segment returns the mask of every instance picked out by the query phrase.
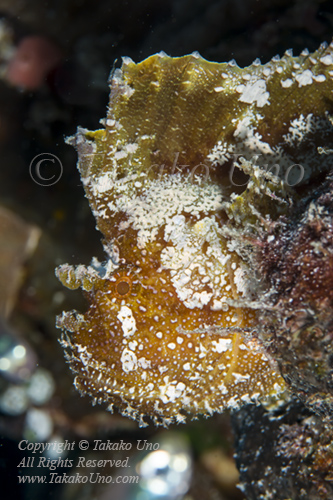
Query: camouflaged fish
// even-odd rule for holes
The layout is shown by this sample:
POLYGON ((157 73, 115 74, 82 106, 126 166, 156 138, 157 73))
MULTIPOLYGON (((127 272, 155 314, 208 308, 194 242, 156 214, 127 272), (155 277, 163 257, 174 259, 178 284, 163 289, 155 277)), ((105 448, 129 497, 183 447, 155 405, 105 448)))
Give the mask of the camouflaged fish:
POLYGON ((56 274, 64 285, 73 289, 81 287, 90 305, 86 313, 64 312, 56 322, 63 331, 62 342, 70 367, 76 375, 75 386, 82 393, 91 395, 95 402, 105 402, 144 425, 146 415, 159 425, 185 421, 187 415, 210 414, 283 393, 285 382, 256 335, 260 296, 266 289, 255 267, 251 238, 256 239, 256 230, 288 211, 300 187, 333 165, 327 150, 332 147, 333 44, 310 55, 306 50, 297 58, 290 51, 264 65, 257 61, 242 70, 234 62, 219 64, 204 60, 197 53, 174 59, 160 52, 137 64, 127 58, 111 77, 110 103, 103 129, 92 132, 80 128, 70 141, 78 150, 78 166, 85 191, 102 237, 107 260, 101 264, 95 258, 89 266, 61 265, 56 274))

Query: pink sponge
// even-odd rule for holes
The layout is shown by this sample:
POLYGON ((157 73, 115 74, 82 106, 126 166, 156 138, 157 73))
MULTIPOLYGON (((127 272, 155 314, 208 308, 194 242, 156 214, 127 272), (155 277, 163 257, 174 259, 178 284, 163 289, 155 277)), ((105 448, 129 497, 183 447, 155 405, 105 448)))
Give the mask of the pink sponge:
POLYGON ((61 51, 53 42, 42 36, 26 36, 18 45, 15 53, 8 66, 6 77, 11 84, 19 87, 25 90, 35 90, 42 86, 51 70, 57 66, 61 59, 61 51))

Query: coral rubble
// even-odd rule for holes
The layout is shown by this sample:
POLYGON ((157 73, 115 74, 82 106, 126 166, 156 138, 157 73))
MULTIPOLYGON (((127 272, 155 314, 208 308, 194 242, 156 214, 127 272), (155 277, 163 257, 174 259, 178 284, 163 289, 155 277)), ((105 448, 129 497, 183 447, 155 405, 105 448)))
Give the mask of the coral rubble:
POLYGON ((280 220, 271 228, 258 252, 262 276, 269 284, 267 303, 271 306, 268 313, 264 311, 261 317, 261 332, 269 351, 278 362, 282 374, 294 391, 310 409, 325 416, 330 415, 333 419, 333 202, 332 198, 333 188, 332 176, 329 175, 326 181, 305 198, 288 218, 280 220))
POLYGON ((261 407, 250 405, 245 406, 232 416, 234 430, 236 441, 236 462, 239 468, 241 488, 245 494, 247 500, 279 500, 283 498, 305 500, 326 500, 333 497, 332 469, 333 465, 333 438, 332 427, 327 419, 323 419, 307 410, 300 402, 293 401, 274 414, 267 412, 261 407))

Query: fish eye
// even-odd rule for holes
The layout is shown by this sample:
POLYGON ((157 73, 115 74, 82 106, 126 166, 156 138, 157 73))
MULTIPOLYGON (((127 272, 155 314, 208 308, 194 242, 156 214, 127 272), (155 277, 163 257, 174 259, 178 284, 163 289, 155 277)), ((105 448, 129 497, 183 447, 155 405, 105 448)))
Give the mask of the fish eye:
POLYGON ((116 293, 117 291, 118 295, 123 296, 127 295, 130 291, 131 290, 131 286, 129 281, 123 278, 117 282, 116 287, 116 293))

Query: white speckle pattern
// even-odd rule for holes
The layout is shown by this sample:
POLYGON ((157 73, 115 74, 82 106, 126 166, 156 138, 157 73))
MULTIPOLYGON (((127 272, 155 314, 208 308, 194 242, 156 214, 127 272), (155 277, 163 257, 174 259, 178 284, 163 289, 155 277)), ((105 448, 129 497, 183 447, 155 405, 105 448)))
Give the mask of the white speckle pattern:
POLYGON ((308 69, 297 75, 296 76, 295 78, 298 83, 299 87, 300 87, 312 84, 313 82, 313 74, 310 69, 309 71, 308 69))
POLYGON ((238 99, 242 102, 251 104, 255 101, 258 107, 262 107, 269 103, 269 92, 267 92, 265 80, 260 79, 253 83, 249 83, 245 86, 240 84, 236 89, 237 93, 241 93, 241 97, 238 99))
POLYGON ((123 334, 124 332, 124 337, 128 337, 133 335, 136 331, 136 323, 131 310, 130 308, 126 306, 122 306, 118 314, 117 313, 117 317, 122 324, 123 334))
POLYGON ((122 353, 120 360, 122 364, 122 369, 127 373, 133 371, 137 369, 137 358, 134 352, 126 348, 125 348, 122 353))
POLYGON ((288 88, 292 86, 293 82, 293 80, 289 78, 285 79, 287 80, 281 80, 280 83, 283 88, 288 88))
POLYGON ((225 352, 231 349, 232 347, 232 341, 231 339, 227 339, 221 338, 217 341, 213 340, 212 343, 213 347, 212 348, 213 350, 219 353, 225 352))
POLYGON ((320 62, 327 66, 329 66, 333 65, 333 58, 331 54, 327 54, 329 55, 326 55, 321 58, 320 57, 320 62))

